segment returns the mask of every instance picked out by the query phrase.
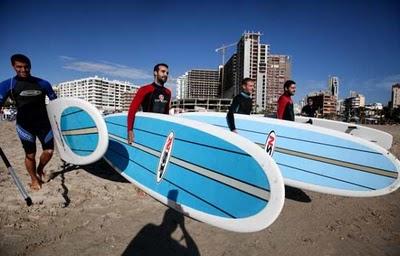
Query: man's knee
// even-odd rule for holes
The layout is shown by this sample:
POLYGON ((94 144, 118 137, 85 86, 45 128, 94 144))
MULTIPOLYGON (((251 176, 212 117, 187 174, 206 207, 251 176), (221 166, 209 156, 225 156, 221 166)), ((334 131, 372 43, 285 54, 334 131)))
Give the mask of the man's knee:
POLYGON ((42 154, 46 155, 48 157, 52 157, 54 150, 52 149, 47 149, 42 151, 44 152, 42 154))
POLYGON ((35 153, 27 153, 26 155, 25 153, 25 158, 30 161, 35 161, 35 153))

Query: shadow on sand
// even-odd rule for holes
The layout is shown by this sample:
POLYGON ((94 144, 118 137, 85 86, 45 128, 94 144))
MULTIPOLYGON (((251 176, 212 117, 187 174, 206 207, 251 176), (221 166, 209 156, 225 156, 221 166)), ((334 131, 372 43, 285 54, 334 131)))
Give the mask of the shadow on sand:
POLYGON ((300 189, 289 186, 285 186, 285 197, 292 200, 305 203, 309 203, 312 201, 310 197, 303 191, 300 189))
MULTIPOLYGON (((200 254, 197 246, 194 241, 185 228, 185 220, 183 214, 171 208, 168 208, 165 213, 161 225, 155 225, 151 223, 142 228, 130 243, 122 254, 123 256, 138 255, 162 255, 166 256, 179 255, 188 255, 199 256, 200 254), (183 235, 179 240, 175 240, 172 235, 178 227, 181 229, 183 235), (179 242, 185 241, 186 246, 184 246, 179 242)), ((178 194, 178 190, 170 190, 168 196, 168 205, 172 206, 175 208, 179 209, 179 206, 176 202, 178 194)))

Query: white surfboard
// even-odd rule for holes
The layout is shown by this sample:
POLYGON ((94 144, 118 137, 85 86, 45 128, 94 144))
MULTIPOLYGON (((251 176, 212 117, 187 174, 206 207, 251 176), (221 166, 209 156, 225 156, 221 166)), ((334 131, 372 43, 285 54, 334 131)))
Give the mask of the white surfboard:
POLYGON ((85 100, 74 98, 59 98, 50 102, 47 106, 47 111, 52 128, 56 147, 60 155, 61 159, 69 163, 77 165, 83 165, 95 162, 101 158, 106 152, 108 145, 108 134, 105 122, 99 111, 91 104, 85 100))
MULTIPOLYGON (((264 148, 266 144, 266 140, 271 131, 276 132, 276 140, 273 158, 277 163, 283 175, 285 184, 304 189, 325 193, 339 195, 361 197, 379 196, 390 193, 398 189, 400 185, 400 161, 388 151, 375 143, 341 132, 316 126, 271 118, 235 114, 235 122, 238 133, 264 148)), ((179 116, 193 120, 200 121, 228 129, 226 119, 226 113, 186 113, 179 116)))

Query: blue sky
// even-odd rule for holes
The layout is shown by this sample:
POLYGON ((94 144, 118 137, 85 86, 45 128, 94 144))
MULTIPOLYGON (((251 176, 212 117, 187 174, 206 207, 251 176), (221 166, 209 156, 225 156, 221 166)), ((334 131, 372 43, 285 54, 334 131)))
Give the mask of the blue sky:
POLYGON ((0 80, 6 79, 14 74, 9 61, 9 56, 17 52, 27 54, 32 60, 32 74, 47 79, 53 84, 64 81, 97 74, 111 79, 128 80, 136 84, 142 84, 152 80, 152 67, 160 61, 170 64, 170 73, 173 79, 192 68, 216 68, 221 62, 221 56, 213 50, 223 44, 236 43, 245 30, 263 32, 262 43, 271 44, 271 53, 291 55, 292 59, 292 78, 297 82, 298 90, 295 99, 299 101, 307 92, 324 89, 329 75, 336 75, 341 79, 340 97, 346 97, 352 89, 365 95, 368 102, 381 102, 386 104, 390 97, 391 84, 400 81, 400 1, 210 1, 39 1, 2 1, 0 3, 0 80))

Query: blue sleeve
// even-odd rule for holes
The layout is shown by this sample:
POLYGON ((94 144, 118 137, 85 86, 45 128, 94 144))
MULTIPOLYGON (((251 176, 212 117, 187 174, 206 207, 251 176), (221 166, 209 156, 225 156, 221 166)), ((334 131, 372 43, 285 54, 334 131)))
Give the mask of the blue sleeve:
POLYGON ((38 82, 41 87, 45 90, 46 94, 49 98, 51 100, 53 100, 57 98, 57 96, 54 91, 51 85, 48 81, 41 79, 40 78, 38 82))
POLYGON ((0 108, 2 107, 6 99, 8 98, 10 89, 11 87, 11 79, 8 79, 0 83, 0 108))

